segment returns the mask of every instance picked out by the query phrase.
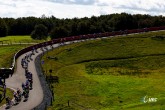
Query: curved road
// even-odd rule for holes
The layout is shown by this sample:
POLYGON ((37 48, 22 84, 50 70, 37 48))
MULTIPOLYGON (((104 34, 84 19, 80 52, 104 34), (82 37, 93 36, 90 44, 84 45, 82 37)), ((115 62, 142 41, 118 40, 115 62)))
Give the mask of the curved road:
MULTIPOLYGON (((35 60, 37 56, 43 53, 40 48, 36 50, 39 52, 37 54, 35 51, 35 55, 32 56, 32 58, 33 60, 28 63, 28 69, 31 73, 32 71, 33 77, 33 88, 29 93, 29 97, 27 101, 25 102, 23 102, 24 98, 18 105, 14 105, 9 109, 12 110, 30 110, 34 108, 39 105, 42 101, 44 96, 40 81, 39 80, 39 79, 35 66, 36 68, 35 64, 35 60)), ((15 90, 18 88, 20 88, 22 92, 22 87, 21 88, 22 82, 23 84, 26 80, 25 74, 25 70, 26 69, 22 68, 21 63, 22 58, 24 58, 26 54, 28 54, 32 52, 28 52, 20 56, 17 60, 16 66, 16 70, 13 75, 13 76, 7 79, 6 80, 6 86, 7 88, 11 88, 15 90)), ((78 40, 80 41, 66 42, 61 45, 75 43, 77 42, 86 41, 84 40, 78 40)), ((6 106, 7 105, 2 105, 4 106, 0 107, 0 110, 5 110, 6 106)), ((51 47, 49 46, 47 46, 47 50, 45 48, 44 51, 46 51, 51 49, 51 47)), ((60 44, 54 44, 53 47, 56 48, 56 47, 60 46, 60 44)))
MULTIPOLYGON (((38 49, 38 53, 34 53, 36 54, 32 56, 33 60, 28 63, 28 69, 31 73, 32 71, 33 77, 33 88, 29 93, 29 97, 27 101, 25 102, 23 102, 23 100, 17 105, 12 106, 10 109, 11 110, 30 110, 32 109, 41 103, 43 99, 43 91, 37 74, 35 66, 35 62, 34 62, 36 57, 43 52, 39 50, 41 49, 38 49)), ((17 65, 16 70, 12 77, 11 77, 6 80, 6 84, 7 88, 12 88, 16 90, 18 88, 20 88, 22 92, 22 86, 21 88, 22 82, 23 84, 26 80, 25 74, 25 70, 22 68, 21 63, 21 59, 27 54, 31 53, 32 52, 28 52, 20 56, 17 60, 17 65)), ((1 110, 5 110, 6 106, 4 104, 0 109, 1 110)))

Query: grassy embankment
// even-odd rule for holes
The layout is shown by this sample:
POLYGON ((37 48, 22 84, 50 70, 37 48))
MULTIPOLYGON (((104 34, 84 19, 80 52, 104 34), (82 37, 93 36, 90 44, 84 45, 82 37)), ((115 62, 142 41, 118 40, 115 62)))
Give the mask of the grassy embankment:
MULTIPOLYGON (((0 68, 8 68, 10 67, 15 53, 16 53, 20 50, 28 46, 30 46, 26 44, 26 45, 0 45, 0 68)), ((4 44, 9 43, 7 44, 13 43, 11 44, 16 43, 30 43, 43 42, 38 40, 39 41, 37 41, 30 38, 30 36, 6 36, 8 37, 4 37, 0 38, 0 41, 3 41, 4 44)), ((7 96, 12 97, 13 97, 12 92, 11 90, 7 89, 7 96)), ((0 102, 0 106, 4 104, 5 102, 5 100, 3 100, 0 102)), ((3 90, 4 89, 0 88, 0 94, 3 94, 3 90)), ((2 42, 0 43, 1 44, 2 44, 2 42)))
MULTIPOLYGON (((6 104, 5 98, 3 96, 3 88, 0 87, 0 106, 3 106, 1 105, 6 104)), ((13 96, 13 92, 9 89, 7 89, 6 91, 7 97, 8 95, 11 99, 13 96)))
MULTIPOLYGON (((121 110, 119 109, 128 110, 150 110, 165 109, 165 73, 165 38, 153 38, 153 36, 160 35, 165 35, 165 31, 162 32, 150 33, 145 33, 138 35, 134 35, 95 40, 96 41, 90 41, 79 43, 77 43, 55 49, 47 54, 42 58, 46 62, 43 66, 45 72, 52 68, 53 72, 52 75, 55 75, 59 77, 59 83, 52 84, 54 90, 55 96, 55 101, 53 102, 53 106, 48 109, 73 109, 77 110, 79 109, 108 110, 121 110), (143 99, 146 95, 150 98, 157 98, 157 102, 144 103, 143 99), (68 108, 68 101, 69 100, 70 105, 68 108), (51 56, 48 60, 47 56, 51 56)), ((51 74, 47 72, 47 76, 51 74)))
MULTIPOLYGON (((45 41, 43 40, 34 40, 29 36, 8 36, 6 37, 2 37, 1 36, 0 41, 3 41, 3 43, 37 43, 45 41)), ((50 39, 49 37, 48 39, 50 39)))

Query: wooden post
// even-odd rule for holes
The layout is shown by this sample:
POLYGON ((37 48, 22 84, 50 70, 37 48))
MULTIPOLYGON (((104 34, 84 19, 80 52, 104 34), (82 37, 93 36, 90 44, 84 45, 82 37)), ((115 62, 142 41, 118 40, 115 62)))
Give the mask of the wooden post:
POLYGON ((54 91, 52 89, 52 96, 54 102, 54 91))
POLYGON ((45 110, 47 110, 47 102, 45 105, 45 110))
POLYGON ((52 102, 53 101, 51 96, 51 107, 53 105, 52 102))
POLYGON ((3 86, 4 92, 3 90, 4 94, 4 97, 6 97, 6 84, 4 84, 3 86))
POLYGON ((68 102, 68 108, 70 106, 69 103, 69 99, 68 102))

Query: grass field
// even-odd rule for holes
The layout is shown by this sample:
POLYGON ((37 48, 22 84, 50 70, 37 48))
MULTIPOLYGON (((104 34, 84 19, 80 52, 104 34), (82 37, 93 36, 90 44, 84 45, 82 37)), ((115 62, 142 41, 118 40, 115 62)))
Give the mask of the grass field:
POLYGON ((20 50, 28 46, 32 45, 33 44, 28 45, 30 44, 24 44, 24 45, 20 43, 36 43, 43 42, 43 40, 34 40, 29 36, 8 36, 6 37, 2 37, 1 36, 0 41, 3 41, 4 44, 16 43, 20 44, 19 43, 22 45, 2 45, 2 42, 0 42, 1 45, 0 46, 0 68, 3 67, 10 67, 15 53, 16 53, 20 50))
POLYGON ((14 55, 20 50, 28 46, 24 45, 8 45, 6 46, 0 46, 0 60, 1 64, 0 62, 0 68, 3 68, 1 67, 5 68, 9 68, 11 66, 13 59, 14 55))
MULTIPOLYGON (((3 41, 3 43, 37 43, 44 42, 44 40, 34 40, 29 36, 8 36, 6 37, 2 37, 1 36, 0 41, 3 41)), ((48 40, 50 39, 49 37, 48 40)))
MULTIPOLYGON (((3 88, 0 87, 0 97, 1 95, 0 102, 0 106, 3 106, 1 105, 6 104, 6 100, 4 99, 3 98, 3 88)), ((11 98, 13 97, 13 91, 9 89, 7 89, 6 92, 7 96, 11 98)))
POLYGON ((164 31, 156 33, 145 33, 138 35, 125 36, 106 39, 100 39, 98 40, 72 44, 67 46, 63 46, 52 51, 47 53, 42 59, 46 62, 43 67, 46 72, 45 74, 49 76, 51 74, 47 71, 52 68, 53 72, 52 75, 59 76, 59 83, 53 83, 52 86, 55 93, 55 101, 53 102, 53 106, 49 107, 49 109, 76 110, 88 109, 97 110, 163 110, 165 107, 165 80, 164 82, 165 76, 165 41, 164 37, 160 38, 154 36, 159 35, 165 35, 164 31), (144 103, 144 97, 147 101, 152 98, 157 99, 156 102, 152 101, 150 102, 144 103), (68 107, 68 100, 70 105, 68 107))

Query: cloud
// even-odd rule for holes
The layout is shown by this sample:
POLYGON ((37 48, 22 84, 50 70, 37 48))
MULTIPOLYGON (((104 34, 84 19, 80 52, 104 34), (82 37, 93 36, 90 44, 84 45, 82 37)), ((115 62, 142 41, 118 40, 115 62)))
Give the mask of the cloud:
POLYGON ((110 6, 106 3, 97 3, 98 6, 110 6))
POLYGON ((105 8, 103 10, 107 12, 106 9, 109 9, 109 13, 107 14, 110 14, 114 12, 115 13, 119 13, 124 12, 132 14, 142 14, 159 15, 165 15, 165 11, 164 13, 165 8, 165 4, 164 0, 158 0, 160 1, 152 0, 115 0, 117 1, 113 0, 99 0, 98 6, 103 7, 105 8))
POLYGON ((97 0, 47 0, 54 3, 68 4, 72 4, 71 5, 73 4, 80 5, 93 5, 99 1, 97 0))
POLYGON ((99 13, 100 15, 104 15, 108 14, 106 10, 102 9, 100 9, 99 13))
POLYGON ((15 3, 16 5, 16 7, 7 6, 3 4, 1 4, 1 0, 0 1, 0 16, 3 17, 11 17, 15 18, 20 17, 26 17, 30 16, 41 17, 41 15, 45 14, 47 16, 52 16, 52 15, 58 18, 64 18, 85 17, 89 17, 93 15, 99 15, 99 11, 98 7, 90 5, 85 5, 84 6, 85 2, 89 2, 90 1, 85 1, 84 0, 83 5, 79 5, 73 4, 74 5, 58 3, 54 3, 43 0, 30 0, 26 1, 20 0, 7 0, 9 1, 8 3, 10 4, 15 3))
POLYGON ((0 17, 15 17, 13 18, 22 17, 26 17, 30 16, 41 17, 41 15, 45 14, 47 16, 52 16, 52 15, 58 18, 70 18, 79 17, 77 18, 83 17, 87 17, 103 15, 107 14, 118 13, 124 12, 132 14, 141 14, 160 15, 165 15, 165 4, 164 0, 158 0, 160 1, 152 0, 0 0, 0 17))
POLYGON ((0 5, 1 6, 7 6, 12 7, 16 7, 16 4, 14 3, 2 2, 1 0, 0 5))
POLYGON ((157 14, 164 13, 165 8, 165 4, 163 4, 160 2, 155 2, 152 0, 145 1, 139 0, 136 2, 129 2, 129 4, 122 4, 115 7, 116 8, 120 9, 129 10, 132 12, 136 12, 136 11, 140 12, 144 12, 148 14, 157 14))

